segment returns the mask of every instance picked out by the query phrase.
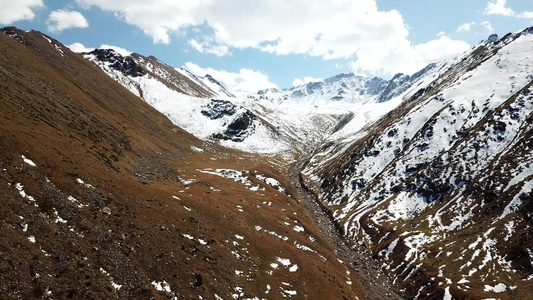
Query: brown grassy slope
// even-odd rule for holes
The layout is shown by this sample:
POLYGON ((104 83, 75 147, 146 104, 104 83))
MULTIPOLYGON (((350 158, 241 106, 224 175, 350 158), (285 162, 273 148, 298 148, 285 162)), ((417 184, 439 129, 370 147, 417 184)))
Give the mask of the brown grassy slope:
POLYGON ((289 182, 259 157, 223 149, 215 145, 207 145, 172 124, 163 116, 119 85, 98 69, 54 40, 50 43, 38 32, 26 33, 12 29, 21 39, 0 34, 0 291, 3 299, 53 298, 99 299, 168 299, 173 297, 213 299, 217 295, 225 299, 236 293, 240 297, 281 298, 294 289, 296 299, 343 299, 366 298, 356 274, 344 263, 339 262, 333 247, 321 233, 299 201, 297 193, 289 197, 244 173, 255 184, 265 190, 253 191, 239 182, 197 171, 209 168, 228 168, 269 175, 284 183, 289 182), (164 281, 169 285, 167 291, 157 291, 155 286, 164 281), (290 259, 291 265, 286 267, 277 262, 278 258, 290 259), (206 148, 202 153, 192 152, 190 145, 206 148), (22 155, 36 163, 36 167, 24 162, 22 155), (305 228, 304 232, 294 231, 295 224, 305 228), (289 269, 295 265, 299 267, 294 273, 289 269), (183 182, 194 178, 193 184, 183 182))

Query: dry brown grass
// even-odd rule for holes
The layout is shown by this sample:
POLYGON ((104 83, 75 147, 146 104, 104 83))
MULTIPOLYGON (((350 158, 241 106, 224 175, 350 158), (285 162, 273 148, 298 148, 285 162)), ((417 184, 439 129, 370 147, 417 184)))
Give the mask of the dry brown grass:
POLYGON ((185 299, 202 297, 213 300, 215 293, 226 300, 241 286, 245 297, 282 298, 281 288, 298 291, 295 299, 352 299, 365 297, 356 274, 347 264, 339 262, 333 246, 323 235, 299 200, 299 195, 287 178, 262 157, 229 150, 215 145, 207 145, 172 124, 169 120, 129 92, 79 55, 71 52, 52 39, 64 52, 64 57, 38 32, 20 33, 23 43, 0 33, 0 225, 0 291, 3 299, 55 298, 98 299, 169 299, 173 294, 155 290, 152 281, 166 281, 175 295, 185 299), (275 178, 285 186, 290 197, 252 178, 254 184, 262 184, 266 191, 254 192, 239 182, 196 171, 208 168, 228 168, 262 174, 275 178), (288 258, 299 267, 295 273, 280 265, 276 271, 270 266, 278 257, 288 258), (16 188, 19 182, 27 195, 36 198, 35 204, 22 196, 16 188), (317 253, 297 249, 296 244, 307 245, 317 253), (206 148, 204 153, 192 152, 190 145, 206 148), (21 154, 35 162, 36 168, 23 162, 21 154), (306 230, 302 233, 292 230, 296 223, 306 230), (194 183, 185 186, 180 179, 195 179, 194 183), (70 195, 78 200, 82 207, 67 199, 70 195), (78 177, 93 187, 88 187, 77 182, 78 177), (285 241, 268 232, 288 237, 285 241), (243 276, 237 276, 235 270, 244 271, 243 276), (117 291, 111 282, 122 285, 117 291), (35 244, 28 240, 29 236, 35 236, 35 244), (66 223, 56 222, 59 215, 66 223), (267 285, 272 287, 266 295, 267 285))

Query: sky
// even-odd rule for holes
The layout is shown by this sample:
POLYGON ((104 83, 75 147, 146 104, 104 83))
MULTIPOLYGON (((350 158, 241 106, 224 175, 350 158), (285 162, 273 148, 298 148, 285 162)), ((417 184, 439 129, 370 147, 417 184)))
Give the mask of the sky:
POLYGON ((99 48, 113 48, 126 54, 133 52, 147 56, 151 55, 174 67, 183 67, 200 76, 208 73, 230 89, 252 91, 268 88, 285 88, 350 72, 371 77, 376 76, 387 79, 398 73, 412 74, 430 63, 452 58, 466 51, 494 33, 502 36, 509 32, 517 32, 533 25, 533 0, 290 0, 151 0, 0 0, 0 26, 15 26, 24 30, 38 30, 79 52, 99 48))

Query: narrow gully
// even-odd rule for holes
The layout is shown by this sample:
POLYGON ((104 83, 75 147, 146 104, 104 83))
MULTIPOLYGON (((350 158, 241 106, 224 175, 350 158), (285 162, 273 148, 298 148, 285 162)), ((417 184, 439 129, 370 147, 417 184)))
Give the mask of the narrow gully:
POLYGON ((380 267, 377 261, 372 258, 372 254, 366 247, 348 239, 342 232, 342 228, 333 218, 331 213, 320 201, 317 195, 306 186, 301 175, 301 170, 307 160, 306 158, 302 162, 294 164, 290 169, 289 174, 289 178, 291 182, 298 190, 308 210, 315 220, 322 232, 333 244, 338 252, 344 260, 350 264, 354 271, 358 273, 366 294, 362 296, 367 299, 403 299, 393 286, 389 277, 380 267))

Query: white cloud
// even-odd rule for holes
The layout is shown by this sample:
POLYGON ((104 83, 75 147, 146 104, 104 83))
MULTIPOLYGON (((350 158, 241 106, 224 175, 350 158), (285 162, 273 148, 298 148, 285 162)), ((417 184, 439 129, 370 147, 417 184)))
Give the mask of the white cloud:
POLYGON ((240 90, 244 91, 257 92, 258 90, 270 88, 278 88, 274 83, 270 82, 268 76, 260 72, 249 69, 241 68, 238 73, 223 71, 225 70, 217 70, 210 68, 203 68, 191 62, 187 62, 183 67, 198 76, 204 76, 209 73, 214 78, 224 84, 229 90, 240 90))
POLYGON ((374 47, 369 47, 361 49, 358 53, 358 60, 352 63, 351 65, 354 72, 369 71, 373 74, 378 75, 382 73, 389 74, 402 73, 411 74, 426 66, 430 63, 452 58, 470 49, 470 45, 463 41, 453 40, 446 36, 440 36, 439 38, 425 43, 413 46, 409 41, 405 41, 397 45, 392 49, 381 49, 374 47))
POLYGON ((489 0, 485 9, 484 12, 487 15, 498 15, 514 17, 518 18, 533 19, 533 11, 525 11, 517 13, 510 8, 506 6, 506 0, 489 0))
POLYGON ((295 78, 292 84, 294 85, 292 86, 298 86, 309 83, 310 82, 318 82, 323 80, 311 77, 304 77, 303 79, 297 78, 295 78))
POLYGON ((51 12, 47 20, 48 31, 57 33, 62 31, 66 29, 75 28, 85 28, 89 27, 89 23, 81 13, 77 11, 60 10, 56 10, 51 12))
POLYGON ((85 47, 83 44, 79 43, 73 43, 73 44, 66 46, 72 51, 78 53, 85 53, 90 52, 96 49, 94 48, 85 47))
POLYGON ((517 17, 522 18, 533 19, 533 12, 531 11, 525 11, 517 15, 517 17))
POLYGON ((98 48, 103 49, 111 49, 115 51, 121 55, 124 56, 128 56, 132 54, 133 53, 123 48, 111 45, 105 44, 103 44, 98 48))
POLYGON ((0 2, 0 24, 4 24, 7 25, 18 21, 27 20, 32 20, 35 16, 33 9, 44 7, 43 0, 18 0, 14 1, 4 0, 0 2))
MULTIPOLYGON (((77 53, 85 53, 90 52, 96 49, 97 48, 87 47, 80 43, 74 43, 68 46, 70 50, 77 53)), ((123 56, 128 56, 132 54, 133 53, 121 47, 105 44, 101 44, 103 45, 100 45, 99 49, 111 49, 115 51, 119 54, 123 56)))
POLYGON ((228 46, 224 45, 219 45, 213 44, 213 40, 210 39, 203 42, 198 42, 198 41, 194 39, 190 39, 188 42, 190 46, 196 50, 201 53, 209 54, 213 54, 220 57, 221 56, 225 56, 229 54, 229 50, 228 46))
POLYGON ((458 27, 457 32, 466 32, 475 31, 475 33, 479 35, 484 34, 489 34, 494 33, 495 29, 489 21, 484 21, 480 23, 479 24, 475 22, 466 23, 458 27))
POLYGON ((434 62, 438 62, 442 60, 451 58, 470 49, 470 45, 464 41, 460 41, 452 40, 446 36, 441 36, 439 39, 433 40, 429 42, 421 44, 415 46, 413 50, 413 54, 416 58, 412 60, 415 62, 419 62, 421 67, 413 70, 413 72, 425 66, 430 63, 434 62))
POLYGON ((512 16, 515 14, 513 10, 507 7, 506 6, 506 0, 490 0, 487 4, 485 10, 484 9, 484 14, 489 15, 495 15, 512 16))
POLYGON ((492 25, 489 21, 483 21, 483 22, 479 24, 484 27, 486 29, 487 33, 494 33, 495 31, 494 27, 492 25))
MULTIPOLYGON (((331 1, 313 0, 272 1, 262 0, 247 2, 240 0, 218 0, 176 1, 160 0, 147 2, 143 0, 75 0, 82 7, 96 6, 104 10, 114 12, 125 22, 135 25, 151 37, 155 43, 170 43, 171 34, 186 33, 188 29, 208 28, 210 38, 206 40, 190 39, 188 44, 199 52, 226 55, 231 48, 243 49, 250 48, 279 55, 302 54, 330 59, 356 59, 355 63, 361 71, 406 72, 419 67, 421 62, 413 55, 430 48, 423 45, 412 45, 408 39, 409 31, 400 13, 396 10, 379 11, 375 0, 335 0, 331 1), (395 62, 388 58, 397 58, 400 62, 395 62), (388 65, 382 65, 385 61, 388 65), (408 70, 403 69, 407 65, 408 70)), ((444 38, 442 36, 430 42, 438 43, 448 50, 456 49, 454 55, 463 51, 465 43, 444 38)), ((428 53, 421 53, 425 57, 433 55, 428 53)))
POLYGON ((475 27, 476 23, 477 22, 469 22, 471 23, 466 23, 462 25, 457 28, 457 32, 467 32, 471 30, 474 25, 475 27))

